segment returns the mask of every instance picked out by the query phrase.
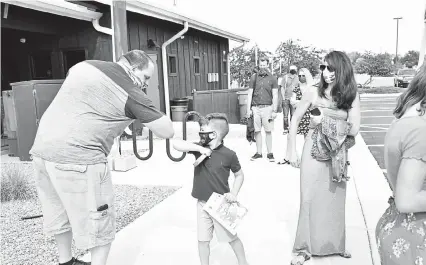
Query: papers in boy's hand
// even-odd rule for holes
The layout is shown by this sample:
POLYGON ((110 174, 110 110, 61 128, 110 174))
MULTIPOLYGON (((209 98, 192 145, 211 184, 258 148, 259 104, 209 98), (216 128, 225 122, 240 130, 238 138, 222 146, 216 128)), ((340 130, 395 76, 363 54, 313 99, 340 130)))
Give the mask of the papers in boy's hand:
POLYGON ((245 216, 247 214, 248 210, 238 202, 234 203, 228 203, 225 198, 225 196, 217 193, 213 193, 205 205, 203 209, 211 215, 212 217, 232 234, 235 235, 237 227, 241 221, 245 216))

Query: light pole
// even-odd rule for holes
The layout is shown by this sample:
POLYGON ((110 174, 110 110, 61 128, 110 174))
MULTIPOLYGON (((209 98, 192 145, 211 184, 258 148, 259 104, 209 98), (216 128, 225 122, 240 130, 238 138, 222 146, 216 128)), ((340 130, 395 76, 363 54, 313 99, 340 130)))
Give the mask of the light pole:
POLYGON ((398 47, 399 31, 399 20, 403 18, 401 17, 396 17, 398 18, 394 18, 392 19, 397 20, 397 28, 396 43, 396 49, 395 60, 395 64, 397 63, 398 59, 398 47))

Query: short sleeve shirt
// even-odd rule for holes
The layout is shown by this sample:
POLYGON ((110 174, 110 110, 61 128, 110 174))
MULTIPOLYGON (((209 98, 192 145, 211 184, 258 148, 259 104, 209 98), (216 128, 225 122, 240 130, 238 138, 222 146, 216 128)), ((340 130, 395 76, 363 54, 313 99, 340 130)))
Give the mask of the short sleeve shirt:
POLYGON ((285 92, 285 99, 289 99, 293 96, 293 92, 295 88, 299 85, 299 80, 297 76, 297 75, 292 76, 294 75, 287 74, 281 81, 281 85, 283 88, 285 92))
POLYGON ((269 73, 265 75, 255 74, 251 77, 249 87, 254 89, 253 90, 252 106, 261 105, 273 105, 273 96, 272 89, 278 89, 277 77, 269 73), (256 85, 255 83, 256 75, 257 75, 256 85))
POLYGON ((418 116, 416 117, 408 117, 397 120, 393 123, 389 129, 385 139, 385 162, 387 170, 387 176, 390 184, 393 190, 396 184, 399 169, 402 159, 418 159, 426 162, 426 117, 418 116))
MULTIPOLYGON (((224 194, 230 192, 229 184, 228 182, 231 170, 234 174, 235 173, 241 170, 241 165, 235 152, 226 147, 222 144, 212 151, 211 157, 205 159, 201 164, 194 168, 194 175, 192 195, 195 198, 202 201, 206 201, 209 199, 213 192, 224 194)), ((190 152, 194 154, 196 159, 202 155, 197 152, 190 152)))
POLYGON ((115 138, 121 135, 125 128, 132 123, 135 119, 139 119, 142 123, 147 123, 161 118, 164 114, 154 107, 153 103, 140 88, 136 86, 121 66, 112 62, 89 60, 77 64, 70 69, 68 75, 55 98, 42 116, 34 143, 30 153, 46 160, 59 163, 82 164, 93 164, 106 162, 115 138))

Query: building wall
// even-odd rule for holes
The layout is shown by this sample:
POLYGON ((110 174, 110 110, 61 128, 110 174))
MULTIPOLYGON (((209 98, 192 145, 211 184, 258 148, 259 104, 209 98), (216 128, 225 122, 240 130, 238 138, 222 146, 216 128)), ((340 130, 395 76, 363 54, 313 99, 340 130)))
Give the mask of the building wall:
MULTIPOLYGON (((167 56, 175 56, 177 69, 176 74, 172 74, 168 73, 169 79, 169 89, 170 99, 191 96, 193 90, 200 91, 209 90, 224 89, 228 88, 227 74, 226 73, 227 69, 223 63, 229 50, 229 46, 228 39, 216 36, 190 28, 184 35, 184 39, 178 39, 172 43, 167 48, 167 56), (219 82, 208 82, 208 73, 219 73, 219 82), (195 58, 199 58, 199 74, 195 74, 195 58)), ((163 79, 161 45, 177 33, 183 29, 183 25, 179 25, 169 22, 129 12, 127 14, 128 21, 129 49, 141 49, 150 53, 156 53, 159 59, 158 62, 160 86, 160 98, 164 98, 164 94, 163 79), (154 40, 161 48, 148 48, 148 39, 154 40)))
MULTIPOLYGON (((9 12, 7 18, 1 18, 2 26, 2 54, 6 54, 6 58, 2 57, 2 66, 6 66, 7 62, 12 62, 14 56, 16 61, 16 69, 11 69, 11 71, 17 72, 19 76, 11 72, 7 75, 11 76, 11 82, 24 81, 34 79, 31 68, 31 56, 42 52, 51 54, 52 70, 52 78, 57 79, 65 78, 66 74, 64 67, 63 53, 69 50, 77 50, 86 49, 86 59, 91 59, 112 61, 112 43, 111 36, 98 32, 93 28, 92 23, 23 8, 17 6, 9 5, 9 12), (20 38, 26 38, 26 43, 20 43, 20 38), (7 55, 11 57, 9 61, 7 55)), ((108 11, 101 21, 102 25, 109 26, 110 18, 108 11)))

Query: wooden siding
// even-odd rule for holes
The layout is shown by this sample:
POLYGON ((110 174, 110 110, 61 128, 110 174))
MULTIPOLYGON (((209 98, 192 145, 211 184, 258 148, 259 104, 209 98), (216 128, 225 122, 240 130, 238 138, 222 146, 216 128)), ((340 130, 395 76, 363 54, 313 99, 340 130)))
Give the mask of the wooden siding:
MULTIPOLYGON (((162 59, 169 61, 169 55, 176 56, 177 75, 169 75, 169 91, 170 99, 177 98, 187 97, 192 95, 192 91, 198 91, 227 89, 228 85, 226 69, 222 69, 223 51, 228 52, 229 46, 228 39, 223 38, 192 29, 190 29, 184 34, 184 38, 179 38, 167 47, 167 58, 162 58, 161 48, 148 48, 148 39, 152 39, 161 47, 162 44, 183 29, 183 25, 177 25, 177 24, 129 12, 127 13, 128 21, 129 49, 141 49, 149 53, 156 53, 158 57, 158 62, 160 86, 160 98, 164 100, 164 92, 162 70, 162 59), (219 82, 208 82, 208 73, 218 73, 219 77, 219 82), (199 58, 200 61, 199 74, 195 74, 194 57, 199 58)), ((164 106, 164 102, 160 102, 162 110, 164 106)))
POLYGON ((219 90, 201 91, 195 92, 193 96, 193 110, 198 112, 202 115, 206 115, 210 113, 217 112, 225 113, 228 117, 229 123, 236 124, 240 123, 240 118, 238 97, 237 92, 247 90, 242 88, 243 89, 233 89, 219 90))
MULTIPOLYGON (((65 78, 66 74, 64 67, 63 53, 68 50, 86 50, 87 59, 92 59, 110 61, 112 60, 112 42, 110 36, 96 31, 91 22, 82 21, 41 12, 10 5, 8 17, 6 19, 2 17, 2 38, 1 42, 2 50, 2 65, 6 66, 14 58, 8 58, 7 54, 14 56, 18 55, 16 67, 10 71, 17 72, 19 76, 9 73, 8 83, 34 79, 31 72, 30 59, 30 55, 40 52, 50 52, 52 65, 52 79, 59 79, 65 78), (25 38, 27 43, 20 43, 19 38, 25 38)), ((109 26, 110 20, 110 16, 104 15, 100 23, 105 26, 109 26)))

